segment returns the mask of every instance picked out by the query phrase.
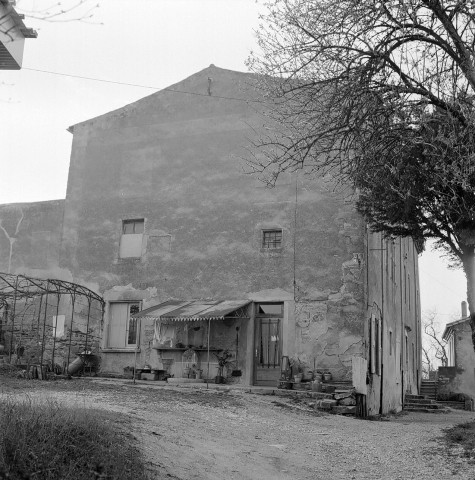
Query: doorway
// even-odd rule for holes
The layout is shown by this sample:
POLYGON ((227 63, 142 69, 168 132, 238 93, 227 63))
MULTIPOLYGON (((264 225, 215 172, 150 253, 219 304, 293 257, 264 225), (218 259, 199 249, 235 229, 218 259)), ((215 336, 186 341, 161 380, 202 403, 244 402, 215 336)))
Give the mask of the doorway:
POLYGON ((261 386, 277 386, 280 376, 281 371, 282 339, 283 303, 259 303, 255 305, 256 310, 255 319, 255 347, 254 370, 254 384, 261 386))

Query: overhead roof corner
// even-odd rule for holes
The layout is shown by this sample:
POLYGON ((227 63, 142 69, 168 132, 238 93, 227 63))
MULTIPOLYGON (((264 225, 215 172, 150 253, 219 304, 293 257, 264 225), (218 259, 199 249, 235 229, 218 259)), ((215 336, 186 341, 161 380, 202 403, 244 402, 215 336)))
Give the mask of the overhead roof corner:
POLYGON ((24 15, 18 13, 15 9, 15 1, 11 0, 0 0, 0 18, 3 20, 0 28, 0 70, 17 70, 21 69, 22 64, 25 38, 37 38, 37 33, 34 29, 26 27, 23 21, 24 15))

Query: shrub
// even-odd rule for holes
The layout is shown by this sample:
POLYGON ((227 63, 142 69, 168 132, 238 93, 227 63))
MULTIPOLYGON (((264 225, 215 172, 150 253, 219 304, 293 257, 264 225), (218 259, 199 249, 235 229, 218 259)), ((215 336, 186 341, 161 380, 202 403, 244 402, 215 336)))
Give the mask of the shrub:
POLYGON ((0 401, 0 478, 12 480, 36 479, 57 480, 120 479, 140 480, 148 478, 141 456, 132 436, 126 430, 124 424, 128 425, 128 420, 118 414, 81 407, 75 408, 66 408, 52 401, 34 404, 30 400, 20 401, 7 398, 0 401))
POLYGON ((437 396, 437 400, 442 401, 446 401, 463 402, 466 400, 470 400, 471 397, 469 395, 462 393, 457 393, 449 392, 447 393, 439 393, 437 396))
POLYGON ((465 456, 471 458, 475 458, 475 422, 467 422, 469 423, 460 424, 446 430, 446 437, 449 443, 461 445, 463 447, 465 456))

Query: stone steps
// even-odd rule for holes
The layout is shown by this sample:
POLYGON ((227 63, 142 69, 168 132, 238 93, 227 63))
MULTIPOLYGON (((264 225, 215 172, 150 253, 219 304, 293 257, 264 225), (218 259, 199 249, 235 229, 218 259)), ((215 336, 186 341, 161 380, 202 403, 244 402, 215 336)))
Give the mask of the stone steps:
POLYGON ((408 399, 406 396, 406 403, 415 404, 419 404, 423 405, 427 403, 428 401, 433 402, 435 400, 422 397, 424 398, 416 398, 408 399))
POLYGON ((435 400, 436 398, 438 381, 426 380, 421 381, 421 386, 420 393, 426 397, 435 400))
POLYGON ((409 400, 416 399, 422 399, 426 400, 426 397, 424 395, 410 394, 406 394, 405 397, 405 399, 409 401, 409 400))
POLYGON ((449 411, 445 406, 437 404, 436 399, 427 398, 427 396, 423 395, 406 394, 405 398, 404 411, 413 411, 429 413, 445 413, 449 411))
POLYGON ((449 407, 453 409, 461 410, 465 410, 465 402, 447 401, 437 401, 437 404, 444 407, 449 407))
POLYGON ((436 414, 447 413, 449 412, 449 410, 445 408, 430 409, 419 407, 415 408, 413 407, 409 407, 405 406, 403 411, 410 412, 419 412, 436 414))
POLYGON ((418 403, 406 402, 404 408, 409 408, 416 409, 414 408, 433 409, 439 409, 444 407, 438 405, 435 403, 422 402, 418 403))

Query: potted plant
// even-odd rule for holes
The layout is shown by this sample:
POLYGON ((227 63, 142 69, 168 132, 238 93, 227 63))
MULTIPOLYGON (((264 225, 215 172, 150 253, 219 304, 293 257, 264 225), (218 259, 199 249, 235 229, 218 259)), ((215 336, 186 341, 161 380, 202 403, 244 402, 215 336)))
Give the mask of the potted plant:
POLYGON ((305 364, 302 368, 303 377, 302 378, 303 381, 309 381, 313 380, 314 375, 314 371, 312 370, 310 366, 306 365, 305 364))
POLYGON ((299 383, 302 381, 303 375, 303 365, 301 361, 298 356, 295 355, 290 359, 291 375, 293 379, 294 383, 299 383))
POLYGON ((223 350, 222 352, 218 353, 214 353, 218 361, 218 374, 215 378, 215 383, 217 384, 221 383, 225 383, 225 379, 224 372, 227 365, 231 363, 230 359, 233 355, 228 351, 230 350, 223 350))

